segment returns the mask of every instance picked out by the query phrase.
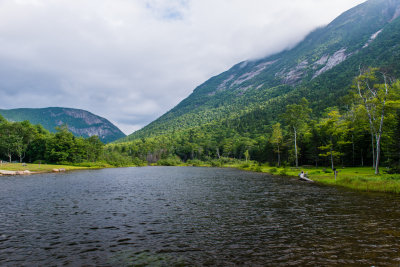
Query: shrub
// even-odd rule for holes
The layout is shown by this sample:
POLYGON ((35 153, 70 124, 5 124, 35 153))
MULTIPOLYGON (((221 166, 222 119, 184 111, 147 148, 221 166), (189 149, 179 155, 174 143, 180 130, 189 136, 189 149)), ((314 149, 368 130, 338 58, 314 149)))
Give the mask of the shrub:
POLYGON ((271 173, 276 173, 278 171, 277 168, 272 168, 268 171, 271 173))
POLYGON ((182 162, 180 158, 176 156, 177 157, 169 157, 164 159, 160 159, 157 163, 158 166, 177 166, 182 164, 182 162))
POLYGON ((384 171, 389 174, 399 174, 400 172, 400 165, 393 165, 390 167, 386 169, 388 170, 384 171))
POLYGON ((204 162, 200 160, 196 159, 192 159, 194 160, 188 160, 186 163, 193 166, 203 166, 204 164, 204 162))
POLYGON ((262 169, 260 165, 252 165, 250 169, 255 172, 262 172, 262 169))
POLYGON ((287 170, 286 169, 282 169, 279 173, 279 175, 283 176, 287 176, 288 174, 287 175, 287 170))
POLYGON ((113 166, 118 167, 130 166, 134 165, 131 158, 129 157, 116 152, 107 153, 107 154, 105 158, 106 163, 107 163, 113 166))
POLYGON ((222 167, 223 163, 221 161, 217 160, 214 160, 210 161, 210 163, 212 167, 222 167))
POLYGON ((222 157, 217 160, 223 164, 233 163, 235 160, 230 158, 224 157, 222 157))
POLYGON ((241 168, 249 168, 250 166, 250 164, 248 163, 243 163, 241 166, 241 168))

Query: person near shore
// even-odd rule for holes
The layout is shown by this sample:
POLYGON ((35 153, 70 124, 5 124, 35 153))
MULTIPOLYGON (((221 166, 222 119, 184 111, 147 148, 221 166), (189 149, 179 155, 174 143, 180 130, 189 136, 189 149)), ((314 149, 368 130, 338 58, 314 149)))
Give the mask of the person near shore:
POLYGON ((299 174, 299 180, 310 182, 315 182, 313 181, 307 177, 309 175, 306 173, 303 172, 305 171, 301 171, 299 174))

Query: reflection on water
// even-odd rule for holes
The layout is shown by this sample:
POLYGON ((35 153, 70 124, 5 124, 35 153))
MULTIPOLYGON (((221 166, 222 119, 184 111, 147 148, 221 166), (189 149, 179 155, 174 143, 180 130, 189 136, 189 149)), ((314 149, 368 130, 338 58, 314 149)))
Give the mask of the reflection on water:
POLYGON ((39 175, 24 177, 0 177, 0 265, 84 265, 119 266, 136 264, 140 266, 155 264, 162 266, 210 265, 228 266, 233 265, 262 265, 396 265, 400 264, 400 202, 397 196, 359 193, 340 189, 304 183, 297 180, 229 169, 181 167, 147 167, 143 168, 128 168, 39 175))

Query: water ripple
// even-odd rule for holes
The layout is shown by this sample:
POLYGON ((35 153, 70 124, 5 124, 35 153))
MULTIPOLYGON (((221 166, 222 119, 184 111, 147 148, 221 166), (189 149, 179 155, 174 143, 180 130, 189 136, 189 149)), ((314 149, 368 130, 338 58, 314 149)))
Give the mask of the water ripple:
POLYGON ((156 167, 147 167, 75 172, 62 175, 46 174, 21 178, 0 177, 0 265, 15 265, 126 266, 137 264, 142 266, 154 264, 164 266, 266 266, 333 265, 394 266, 399 265, 400 235, 400 200, 398 196, 360 193, 340 189, 302 183, 297 180, 227 169, 156 167))

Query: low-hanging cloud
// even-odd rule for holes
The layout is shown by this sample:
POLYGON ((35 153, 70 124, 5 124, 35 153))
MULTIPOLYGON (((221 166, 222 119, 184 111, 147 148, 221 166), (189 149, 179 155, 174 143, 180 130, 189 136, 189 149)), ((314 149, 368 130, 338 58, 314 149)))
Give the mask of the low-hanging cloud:
POLYGON ((152 121, 187 97, 198 84, 243 60, 265 56, 292 46, 301 40, 310 31, 317 27, 328 23, 342 12, 364 1, 360 0, 283 0, 279 1, 261 0, 86 0, 79 1, 60 0, 0 0, 0 80, 1 108, 37 107, 60 106, 85 109, 109 119, 128 134, 152 121))

